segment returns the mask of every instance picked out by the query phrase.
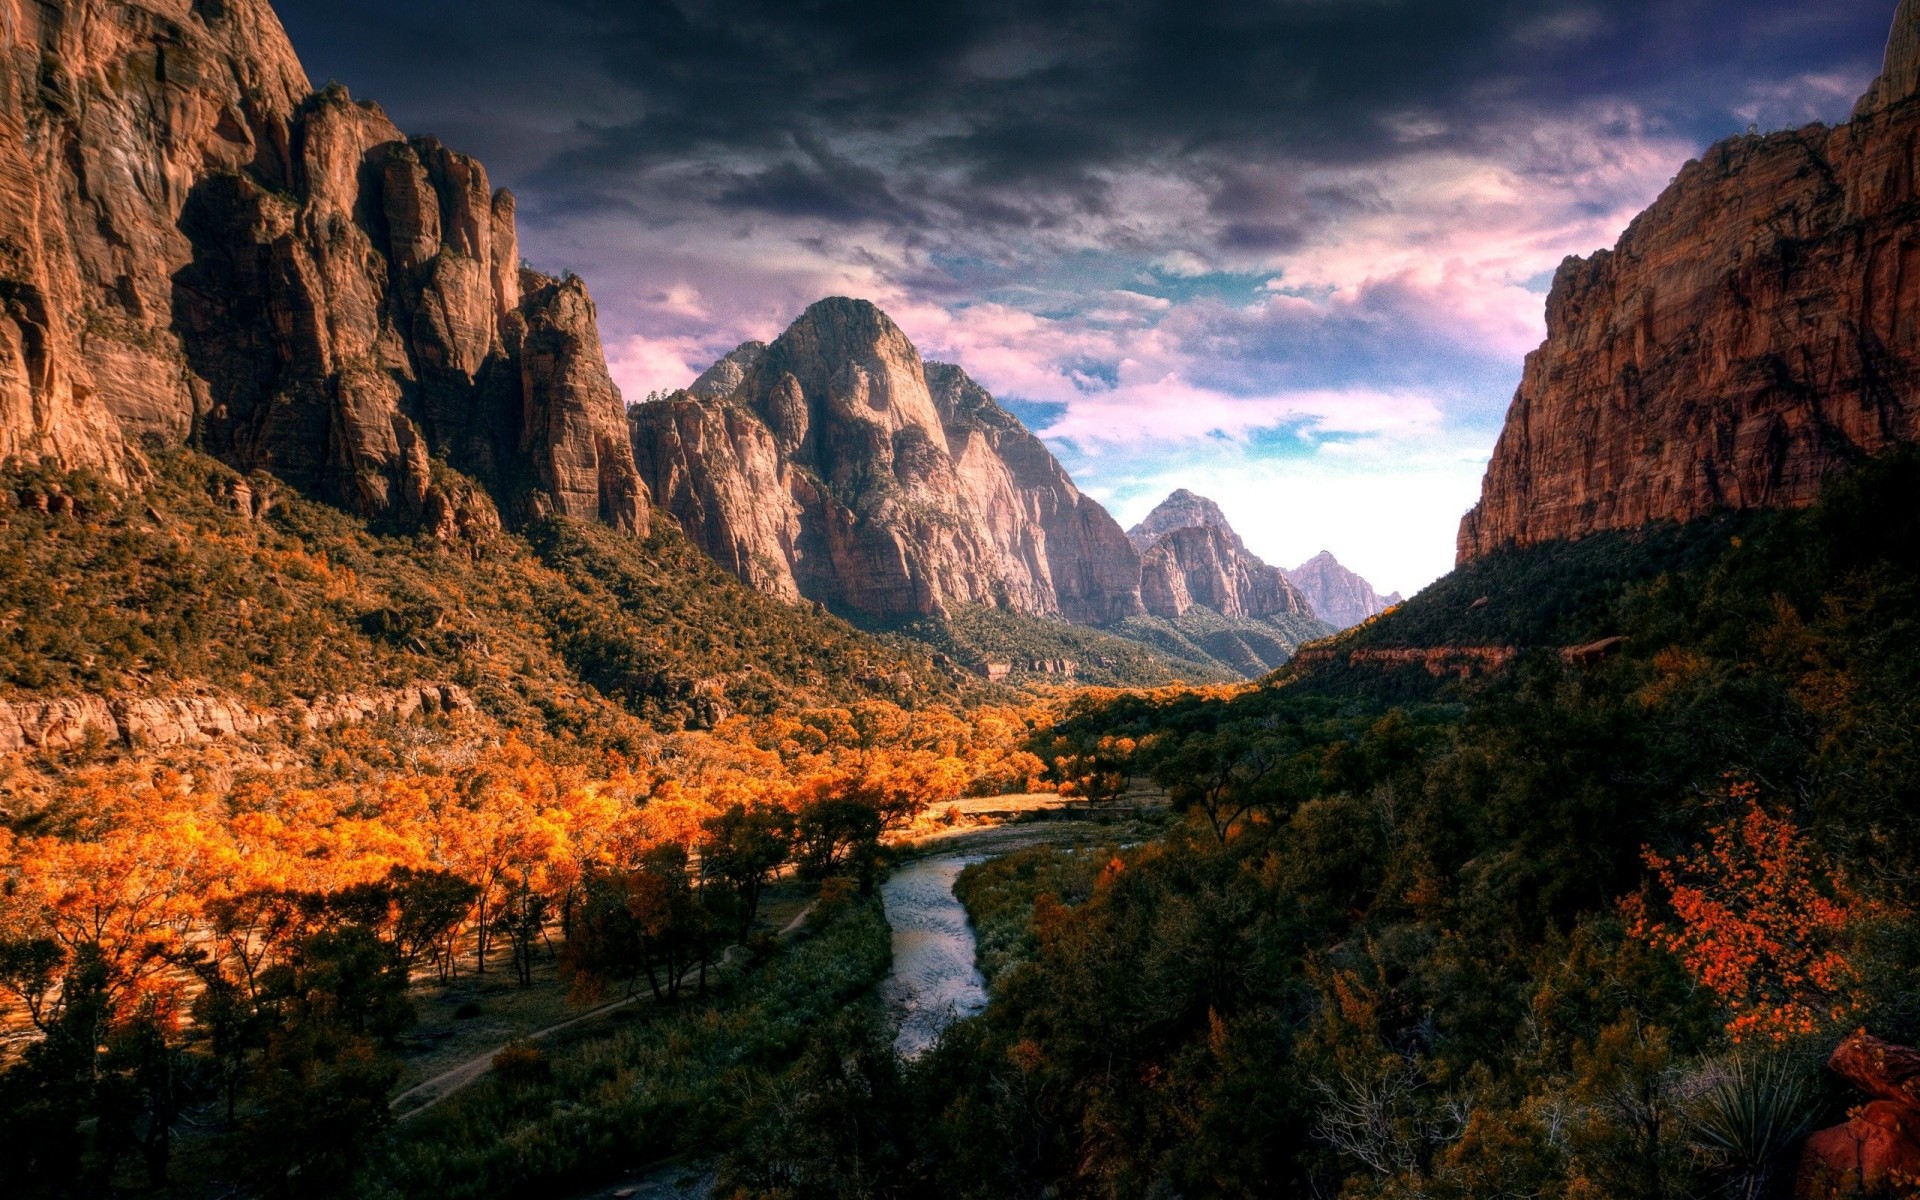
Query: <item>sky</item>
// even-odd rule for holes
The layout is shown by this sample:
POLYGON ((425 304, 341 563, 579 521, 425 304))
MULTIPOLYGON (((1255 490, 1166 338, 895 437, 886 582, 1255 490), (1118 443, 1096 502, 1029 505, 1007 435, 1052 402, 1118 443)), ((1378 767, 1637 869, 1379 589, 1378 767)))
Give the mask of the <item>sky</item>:
POLYGON ((597 299, 611 368, 630 401, 684 385, 742 340, 773 338, 814 299, 859 296, 881 304, 929 358, 959 363, 1042 435, 1082 485, 1128 526, 1178 486, 1215 498, 1255 552, 1288 568, 1327 548, 1382 590, 1412 592, 1451 568, 1458 519, 1472 504, 1527 353, 1544 337, 1544 299, 1561 260, 1608 246, 1692 156, 1725 135, 1844 119, 1877 70, 1895 0, 275 0, 310 75, 378 101, 403 128, 476 155, 518 196, 523 253, 540 269, 580 273, 597 299))

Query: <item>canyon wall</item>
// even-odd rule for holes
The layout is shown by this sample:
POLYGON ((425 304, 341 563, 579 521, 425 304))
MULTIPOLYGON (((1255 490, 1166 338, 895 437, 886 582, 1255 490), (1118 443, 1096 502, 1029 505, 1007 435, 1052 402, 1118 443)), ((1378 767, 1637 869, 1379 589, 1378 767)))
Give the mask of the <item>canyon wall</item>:
POLYGON ((492 508, 433 466, 437 459, 482 482, 512 520, 552 511, 640 530, 649 501, 633 463, 620 398, 605 368, 593 305, 582 285, 521 270, 512 195, 492 188, 482 165, 429 139, 407 139, 378 108, 334 86, 315 94, 265 0, 0 0, 0 459, 93 470, 121 484, 138 484, 147 448, 196 444, 244 471, 267 469, 304 490, 367 514, 450 528, 492 508))
POLYGON ((1883 74, 1846 124, 1729 139, 1685 167, 1659 201, 1632 224, 1614 249, 1562 265, 1548 299, 1548 340, 1529 360, 1475 508, 1462 522, 1458 550, 1463 564, 1500 549, 1720 511, 1810 504, 1828 477, 1896 444, 1920 437, 1920 69, 1920 0, 1902 0, 1883 74))

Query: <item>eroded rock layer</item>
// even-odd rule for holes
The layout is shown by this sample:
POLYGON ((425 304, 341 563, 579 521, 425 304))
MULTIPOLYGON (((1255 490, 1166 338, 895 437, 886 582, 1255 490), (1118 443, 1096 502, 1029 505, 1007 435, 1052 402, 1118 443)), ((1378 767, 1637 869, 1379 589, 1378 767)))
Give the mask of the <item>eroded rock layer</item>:
POLYGON ((514 517, 553 511, 639 529, 648 510, 585 288, 520 271, 512 195, 492 188, 482 165, 429 139, 409 140, 374 106, 333 87, 315 95, 266 0, 0 0, 0 458, 94 469, 119 482, 138 481, 143 445, 201 444, 243 470, 268 469, 304 489, 370 514, 399 516, 451 529, 457 515, 488 511, 434 470, 435 458, 485 482, 514 517))
POLYGON ((1845 125, 1730 139, 1687 166, 1657 203, 1634 222, 1614 249, 1562 265, 1548 301, 1548 340, 1529 360, 1475 508, 1462 523, 1458 556, 1465 563, 1499 549, 1725 510, 1808 505, 1831 474, 1920 433, 1920 150, 1920 0, 1903 0, 1883 76, 1845 125))
POLYGON ((869 302, 835 298, 817 303, 770 346, 744 345, 700 378, 694 390, 633 408, 630 416, 637 461, 653 495, 719 563, 759 590, 881 616, 935 614, 954 604, 980 604, 1095 623, 1139 613, 1139 557, 1105 509, 1081 494, 1044 446, 958 368, 924 363, 904 332, 869 302))

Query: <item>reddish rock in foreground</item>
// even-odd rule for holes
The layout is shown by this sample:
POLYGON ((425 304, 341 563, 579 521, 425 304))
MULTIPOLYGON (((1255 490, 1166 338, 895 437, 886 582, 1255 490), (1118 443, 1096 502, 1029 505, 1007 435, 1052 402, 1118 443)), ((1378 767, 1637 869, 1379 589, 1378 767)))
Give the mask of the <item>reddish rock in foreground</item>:
POLYGON ((1850 1037, 1836 1049, 1827 1066, 1875 1100, 1853 1111, 1846 1123, 1812 1134, 1804 1148, 1796 1191, 1799 1200, 1833 1200, 1840 1197, 1905 1196, 1920 1195, 1920 1089, 1920 1051, 1888 1043, 1861 1032, 1850 1037))

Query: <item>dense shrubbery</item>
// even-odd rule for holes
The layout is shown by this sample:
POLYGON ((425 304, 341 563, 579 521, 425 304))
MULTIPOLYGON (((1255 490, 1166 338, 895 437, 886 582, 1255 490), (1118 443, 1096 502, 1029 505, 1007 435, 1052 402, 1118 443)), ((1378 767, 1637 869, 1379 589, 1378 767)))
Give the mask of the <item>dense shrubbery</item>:
POLYGON ((631 1031, 546 1055, 540 1070, 501 1072, 406 1126, 368 1187, 374 1194, 483 1199, 584 1182, 673 1154, 746 1141, 757 1112, 742 1102, 779 1087, 793 1064, 834 1039, 841 1024, 852 1018, 875 1023, 866 998, 891 961, 891 936, 877 901, 843 901, 823 906, 813 919, 821 931, 789 948, 702 1010, 653 1016, 631 1031))

